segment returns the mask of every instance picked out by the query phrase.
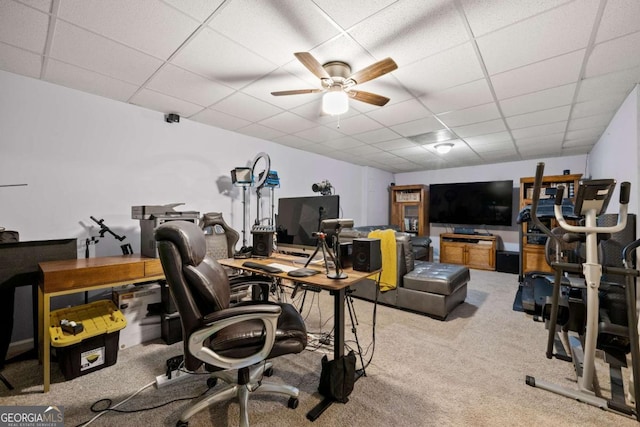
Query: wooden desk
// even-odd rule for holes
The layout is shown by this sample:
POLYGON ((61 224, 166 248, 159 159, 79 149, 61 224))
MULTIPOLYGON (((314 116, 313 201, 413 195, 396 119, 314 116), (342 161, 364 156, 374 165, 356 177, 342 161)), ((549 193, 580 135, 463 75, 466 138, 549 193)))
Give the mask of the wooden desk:
MULTIPOLYGON (((352 285, 373 275, 378 275, 378 281, 381 270, 377 270, 373 272, 365 272, 355 271, 350 268, 343 270, 349 276, 344 279, 328 279, 323 268, 311 265, 308 267, 318 269, 320 273, 312 276, 304 277, 291 277, 285 272, 274 274, 259 269, 243 267, 243 263, 248 259, 223 259, 217 261, 223 265, 238 269, 242 269, 265 275, 294 281, 303 284, 316 286, 324 290, 328 290, 334 297, 334 360, 344 356, 345 318, 345 299, 347 289, 352 285)), ((261 259, 251 259, 251 261, 266 265, 275 263, 293 266, 303 267, 306 259, 287 255, 277 254, 269 258, 261 259)), ((316 419, 333 403, 332 399, 326 398, 307 414, 307 418, 312 421, 316 419)))
POLYGON ((94 290, 130 284, 164 279, 164 273, 159 259, 143 257, 138 255, 123 255, 119 256, 44 262, 39 263, 38 312, 38 339, 40 354, 43 365, 43 378, 44 392, 48 392, 50 387, 50 302, 52 297, 61 295, 94 290))

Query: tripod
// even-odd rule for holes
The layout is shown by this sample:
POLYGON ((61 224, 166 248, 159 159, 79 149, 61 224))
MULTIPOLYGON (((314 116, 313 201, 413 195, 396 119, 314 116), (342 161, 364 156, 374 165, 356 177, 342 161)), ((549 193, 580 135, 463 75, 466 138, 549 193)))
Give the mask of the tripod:
MULTIPOLYGON (((326 276, 331 279, 343 279, 348 277, 348 275, 342 271, 339 261, 328 246, 326 242, 326 238, 327 234, 321 231, 312 234, 313 237, 317 237, 318 240, 316 248, 305 264, 305 268, 307 268, 312 259, 316 256, 319 250, 322 250, 324 264, 325 266, 326 276), (335 267, 335 273, 330 273, 327 261, 327 252, 329 256, 335 267)), ((336 239, 335 245, 339 244, 339 239, 336 239)))

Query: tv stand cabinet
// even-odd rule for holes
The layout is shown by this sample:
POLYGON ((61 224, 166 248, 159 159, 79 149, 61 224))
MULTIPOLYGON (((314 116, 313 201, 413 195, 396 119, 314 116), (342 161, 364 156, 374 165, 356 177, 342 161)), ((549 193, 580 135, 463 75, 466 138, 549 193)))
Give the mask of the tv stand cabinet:
POLYGON ((440 235, 440 263, 459 264, 472 268, 495 271, 496 263, 497 237, 492 235, 474 234, 462 234, 444 233, 440 235))

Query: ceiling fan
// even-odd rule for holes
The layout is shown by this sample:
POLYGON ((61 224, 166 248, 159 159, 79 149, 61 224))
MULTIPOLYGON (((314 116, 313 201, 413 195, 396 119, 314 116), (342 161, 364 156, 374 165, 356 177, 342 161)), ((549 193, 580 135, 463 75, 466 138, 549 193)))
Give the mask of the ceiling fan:
POLYGON ((348 110, 348 97, 373 105, 382 106, 389 102, 389 98, 373 93, 358 90, 354 90, 354 86, 372 80, 388 73, 398 68, 396 63, 390 58, 383 59, 355 73, 351 73, 351 68, 347 63, 339 61, 332 61, 322 65, 309 52, 296 52, 295 56, 305 67, 320 79, 322 89, 304 89, 270 92, 275 96, 282 96, 315 93, 326 93, 323 97, 323 110, 331 115, 342 114, 348 110))

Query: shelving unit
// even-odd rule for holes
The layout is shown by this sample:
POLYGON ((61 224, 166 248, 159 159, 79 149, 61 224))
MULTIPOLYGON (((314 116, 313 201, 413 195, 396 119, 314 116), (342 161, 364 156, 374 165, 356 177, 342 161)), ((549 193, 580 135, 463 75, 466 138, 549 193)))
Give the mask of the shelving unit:
POLYGON ((400 185, 391 187, 391 224, 398 226, 401 231, 415 234, 421 236, 430 236, 428 206, 429 201, 428 188, 426 185, 400 185))
MULTIPOLYGON (((545 257, 545 248, 546 236, 534 228, 533 223, 528 222, 521 224, 520 260, 522 267, 521 272, 522 276, 528 272, 534 271, 553 272, 551 268, 547 263, 545 257)), ((553 175, 543 177, 542 187, 540 193, 540 199, 555 197, 551 194, 547 194, 547 189, 554 189, 563 184, 568 190, 568 195, 565 191, 565 197, 569 197, 575 203, 575 194, 582 176, 581 174, 570 174, 568 175, 553 175)), ((533 190, 535 177, 524 177, 520 179, 520 210, 532 203, 533 190)), ((551 229, 557 226, 555 219, 549 219, 547 226, 551 229)))
POLYGON ((472 268, 487 270, 495 270, 496 264, 497 236, 481 235, 445 233, 440 235, 440 263, 459 264, 472 268))

